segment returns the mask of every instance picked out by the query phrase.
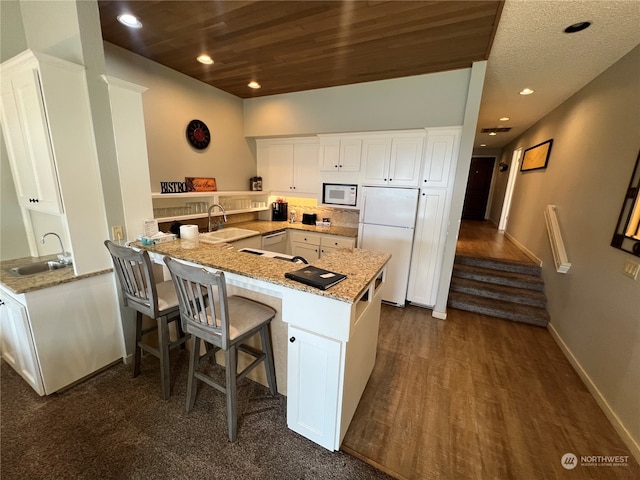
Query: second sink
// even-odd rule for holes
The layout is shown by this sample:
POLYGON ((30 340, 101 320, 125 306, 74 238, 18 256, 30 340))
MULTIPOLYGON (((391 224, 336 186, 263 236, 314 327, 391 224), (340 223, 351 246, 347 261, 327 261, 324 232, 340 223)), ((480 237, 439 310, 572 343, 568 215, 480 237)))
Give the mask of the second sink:
POLYGON ((233 241, 257 235, 259 235, 259 232, 252 230, 231 227, 212 232, 204 233, 199 234, 199 241, 206 243, 217 243, 233 241))
POLYGON ((42 262, 32 263, 12 268, 10 270, 14 275, 19 276, 25 276, 32 275, 49 271, 52 271, 67 267, 68 265, 55 261, 44 261, 42 262))

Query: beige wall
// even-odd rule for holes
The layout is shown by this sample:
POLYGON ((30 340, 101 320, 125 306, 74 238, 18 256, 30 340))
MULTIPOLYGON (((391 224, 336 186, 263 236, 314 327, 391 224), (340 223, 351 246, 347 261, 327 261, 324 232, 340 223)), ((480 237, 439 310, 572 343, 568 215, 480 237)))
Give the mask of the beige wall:
POLYGON ((108 75, 149 88, 143 95, 143 101, 151 186, 153 192, 160 191, 160 181, 183 181, 186 176, 216 178, 218 190, 248 190, 249 177, 256 175, 256 160, 243 132, 243 111, 241 99, 111 44, 104 43, 108 75), (199 119, 206 123, 212 135, 211 143, 207 149, 198 151, 190 147, 185 136, 186 125, 193 119, 199 119))
POLYGON ((640 145, 640 45, 504 149, 502 160, 508 163, 515 148, 532 146, 553 137, 554 142, 547 169, 518 174, 507 232, 544 262, 543 272, 552 328, 564 343, 598 398, 607 405, 634 440, 636 448, 640 442, 640 283, 621 274, 625 260, 640 262, 639 258, 609 246, 640 145), (547 204, 555 204, 571 267, 567 274, 556 274, 545 227, 543 211, 547 204))

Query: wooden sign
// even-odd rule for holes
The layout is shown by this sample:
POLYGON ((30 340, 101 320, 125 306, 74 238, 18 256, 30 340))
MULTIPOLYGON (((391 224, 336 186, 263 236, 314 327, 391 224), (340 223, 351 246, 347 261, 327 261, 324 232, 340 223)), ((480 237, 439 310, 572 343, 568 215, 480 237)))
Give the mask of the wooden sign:
POLYGON ((185 177, 185 182, 187 191, 192 192, 211 192, 217 190, 215 178, 191 177, 185 177))

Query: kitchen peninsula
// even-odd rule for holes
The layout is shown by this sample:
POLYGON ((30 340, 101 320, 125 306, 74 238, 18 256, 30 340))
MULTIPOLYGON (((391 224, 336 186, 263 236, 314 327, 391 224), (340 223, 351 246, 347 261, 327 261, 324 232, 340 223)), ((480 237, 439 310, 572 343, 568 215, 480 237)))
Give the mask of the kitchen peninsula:
MULTIPOLYGON (((380 289, 385 277, 385 267, 391 255, 373 251, 339 249, 311 263, 315 266, 347 275, 347 279, 324 291, 285 278, 284 273, 299 269, 302 265, 272 258, 266 258, 239 251, 225 244, 214 245, 177 240, 150 246, 133 245, 147 250, 155 262, 160 263, 165 255, 196 265, 225 272, 229 294, 243 295, 276 308, 277 314, 271 325, 278 389, 279 393, 287 395, 287 421, 289 428, 330 450, 338 450, 375 364, 381 300, 380 289)), ((253 379, 265 384, 265 379, 261 369, 256 369, 253 379)))

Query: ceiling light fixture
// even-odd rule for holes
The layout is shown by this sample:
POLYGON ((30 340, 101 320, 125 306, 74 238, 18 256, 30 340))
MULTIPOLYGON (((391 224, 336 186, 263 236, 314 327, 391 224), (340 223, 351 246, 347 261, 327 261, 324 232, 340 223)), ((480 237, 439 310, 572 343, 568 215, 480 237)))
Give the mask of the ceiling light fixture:
POLYGON ((253 89, 257 89, 261 88, 261 86, 258 82, 254 81, 252 81, 248 84, 248 88, 249 87, 253 89))
POLYGON ((206 54, 202 54, 197 57, 196 58, 197 61, 203 64, 210 65, 214 63, 214 61, 210 56, 206 54))
POLYGON ((502 117, 498 119, 501 121, 506 121, 510 120, 510 117, 502 117))
POLYGON ((480 144, 480 147, 486 147, 486 144, 480 144))
POLYGON ((529 95, 533 93, 535 91, 529 88, 524 88, 523 90, 518 93, 521 95, 529 95))
POLYGON ((117 20, 122 24, 130 28, 133 28, 138 29, 142 27, 142 23, 138 20, 138 18, 133 15, 129 14, 122 14, 117 16, 117 20))
POLYGON ((498 134, 495 132, 490 132, 489 135, 491 136, 495 136, 498 134))
POLYGON ((567 27, 564 29, 564 33, 570 34, 572 33, 576 33, 586 29, 587 28, 591 25, 591 21, 583 21, 571 25, 567 27))

